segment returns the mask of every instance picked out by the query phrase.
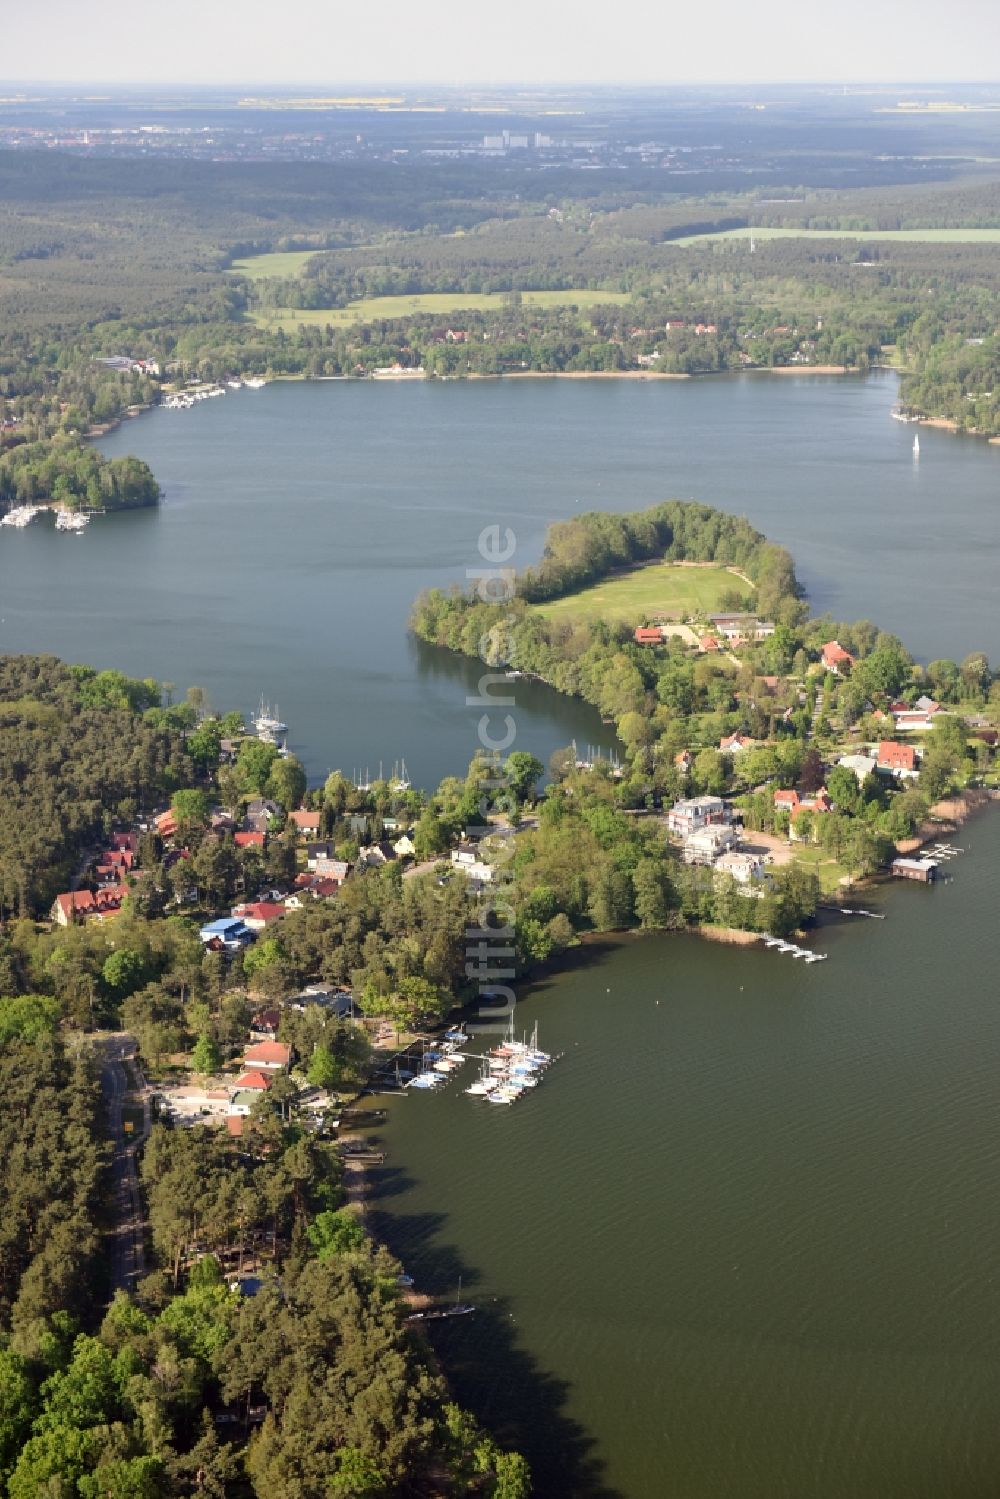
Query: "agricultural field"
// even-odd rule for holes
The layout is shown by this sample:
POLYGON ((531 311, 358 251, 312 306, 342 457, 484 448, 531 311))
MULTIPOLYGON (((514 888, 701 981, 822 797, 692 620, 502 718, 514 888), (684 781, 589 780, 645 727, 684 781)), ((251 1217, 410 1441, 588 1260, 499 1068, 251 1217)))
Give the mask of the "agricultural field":
POLYGON ((601 619, 617 623, 638 623, 645 619, 664 618, 681 619, 718 612, 724 597, 736 591, 747 595, 750 591, 745 581, 724 567, 683 565, 661 562, 631 570, 559 599, 533 606, 534 611, 550 619, 583 620, 601 619))
POLYGON ((682 247, 713 240, 747 240, 752 236, 755 240, 782 239, 842 239, 870 241, 901 241, 935 243, 1000 243, 1000 228, 933 228, 894 230, 862 230, 766 227, 745 227, 677 238, 669 242, 682 247))
POLYGON ((306 264, 318 252, 314 251, 300 251, 264 253, 233 261, 228 268, 230 272, 241 274, 255 281, 270 278, 286 278, 298 276, 306 264))
MULTIPOLYGON (((292 330, 300 325, 341 326, 422 315, 447 318, 461 311, 502 311, 504 304, 504 293, 428 293, 367 298, 339 309, 256 308, 250 315, 260 328, 292 330)), ((632 301, 631 294, 588 289, 526 291, 521 293, 523 306, 545 309, 572 306, 583 308, 612 304, 624 304, 632 301)))

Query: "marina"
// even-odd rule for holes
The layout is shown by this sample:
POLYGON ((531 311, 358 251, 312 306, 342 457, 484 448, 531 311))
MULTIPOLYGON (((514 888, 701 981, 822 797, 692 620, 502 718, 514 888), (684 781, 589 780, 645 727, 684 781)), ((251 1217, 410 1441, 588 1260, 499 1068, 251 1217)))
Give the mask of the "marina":
POLYGON ((21 505, 10 510, 0 518, 0 525, 20 529, 27 526, 48 507, 44 505, 21 505))
POLYGON ((81 534, 90 523, 91 515, 85 512, 61 509, 56 513, 55 530, 63 532, 81 534))
POLYGON ((786 955, 790 954, 794 958, 801 959, 810 964, 827 960, 828 954, 815 952, 799 945, 776 936, 762 935, 760 940, 766 948, 771 949, 786 955))

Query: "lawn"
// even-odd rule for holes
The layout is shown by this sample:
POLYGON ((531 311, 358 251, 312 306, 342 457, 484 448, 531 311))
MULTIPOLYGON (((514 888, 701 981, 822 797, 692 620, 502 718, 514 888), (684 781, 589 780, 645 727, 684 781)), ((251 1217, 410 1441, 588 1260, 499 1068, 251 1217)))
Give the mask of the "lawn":
POLYGON ((671 241, 674 245, 685 246, 711 240, 747 240, 752 236, 756 240, 788 238, 845 239, 855 240, 966 243, 983 243, 1000 242, 1000 228, 935 228, 875 231, 870 230, 818 229, 771 227, 750 227, 682 237, 671 241))
POLYGON ((725 568, 712 566, 700 567, 661 562, 620 574, 560 599, 534 606, 535 611, 549 618, 589 620, 598 618, 616 622, 635 623, 645 618, 662 617, 680 619, 717 612, 724 595, 735 590, 747 592, 746 583, 725 568))
MULTIPOLYGON (((446 318, 463 311, 502 311, 504 304, 504 293, 426 293, 369 298, 352 303, 343 308, 321 309, 270 308, 256 310, 251 317, 262 328, 292 330, 300 324, 346 326, 386 319, 404 318, 420 314, 446 318)), ((587 289, 528 291, 521 293, 525 308, 590 307, 605 304, 624 304, 632 301, 631 294, 587 289)), ((254 257, 258 261, 277 257, 254 257)))
POLYGON ((821 893, 826 896, 844 890, 840 880, 849 872, 846 867, 836 862, 817 845, 794 844, 794 860, 808 867, 819 876, 821 893))

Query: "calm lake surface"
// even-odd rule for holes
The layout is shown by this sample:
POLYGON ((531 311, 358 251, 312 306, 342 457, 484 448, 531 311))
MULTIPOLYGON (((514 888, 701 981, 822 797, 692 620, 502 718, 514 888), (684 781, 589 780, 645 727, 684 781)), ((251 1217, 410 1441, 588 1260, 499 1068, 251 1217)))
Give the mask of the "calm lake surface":
POLYGON ((762 949, 720 948, 692 937, 627 938, 532 990, 516 1008, 518 1032, 539 1023, 540 1045, 564 1055, 534 1094, 507 1110, 463 1095, 465 1083, 391 1100, 378 1223, 419 1284, 461 1293, 482 1311, 438 1328, 433 1339, 463 1398, 526 1447, 545 1496, 617 1495, 640 1499, 993 1499, 1000 1485, 1000 1137, 996 1082, 1000 1051, 1000 975, 994 936, 1000 891, 1000 816, 990 808, 955 839, 966 850, 939 887, 897 887, 864 897, 886 920, 843 919, 810 939, 829 961, 809 966, 762 949))
MULTIPOLYGON (((475 747, 478 713, 465 706, 479 676, 473 664, 418 645, 405 631, 412 598, 425 584, 466 580, 482 526, 498 523, 517 533, 516 566, 537 559, 548 522, 592 508, 634 509, 671 497, 694 498, 740 513, 792 550, 814 606, 844 617, 870 617, 902 635, 918 656, 961 656, 979 647, 1000 658, 1000 453, 976 442, 925 429, 919 463, 911 458, 912 429, 890 420, 895 378, 751 377, 683 382, 515 380, 465 383, 276 383, 259 392, 241 391, 183 412, 154 411, 126 424, 100 443, 111 456, 133 451, 151 464, 168 496, 160 510, 97 519, 82 537, 54 533, 50 522, 0 534, 0 650, 47 652, 206 689, 217 706, 253 708, 262 694, 278 705, 312 777, 406 759, 412 780, 425 785, 465 767, 475 747)), ((546 758, 557 745, 611 742, 594 711, 535 684, 517 686, 517 744, 546 758)))

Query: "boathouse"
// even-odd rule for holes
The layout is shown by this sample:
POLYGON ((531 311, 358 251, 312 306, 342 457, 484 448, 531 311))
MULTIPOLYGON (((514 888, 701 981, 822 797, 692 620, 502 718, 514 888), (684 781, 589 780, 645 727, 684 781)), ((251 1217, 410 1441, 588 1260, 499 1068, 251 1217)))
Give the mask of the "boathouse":
POLYGON ((895 877, 926 883, 932 882, 936 876, 939 865, 936 861, 928 858, 919 858, 899 857, 894 860, 891 866, 891 873, 895 877))

